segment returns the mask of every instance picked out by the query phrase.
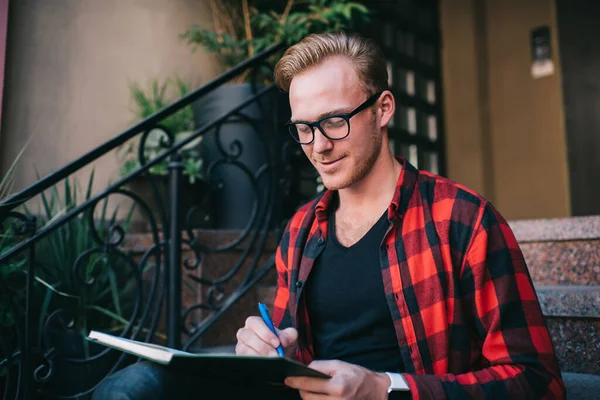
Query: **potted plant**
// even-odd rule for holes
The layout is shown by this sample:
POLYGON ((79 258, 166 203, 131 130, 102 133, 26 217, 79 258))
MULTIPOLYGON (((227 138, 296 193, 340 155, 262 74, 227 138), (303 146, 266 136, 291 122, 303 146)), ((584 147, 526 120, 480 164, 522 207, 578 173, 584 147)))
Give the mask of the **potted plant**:
MULTIPOLYGON (((187 95, 190 91, 190 84, 177 77, 160 82, 156 79, 151 81, 149 89, 145 89, 135 82, 129 86, 134 105, 132 112, 135 117, 135 122, 139 122, 166 107, 177 98, 187 95)), ((202 136, 182 148, 179 152, 183 166, 183 174, 185 178, 182 183, 181 210, 188 210, 194 205, 200 206, 207 201, 208 188, 203 178, 203 160, 200 149, 202 136)), ((140 176, 131 183, 132 189, 146 200, 156 216, 160 216, 159 204, 154 200, 154 193, 149 185, 154 184, 158 190, 164 204, 166 204, 168 181, 168 171, 169 157, 150 168, 147 177, 140 176)), ((194 131, 194 120, 191 106, 188 106, 162 121, 160 125, 171 133, 175 142, 187 139, 194 131)), ((120 171, 121 176, 127 175, 141 167, 138 152, 141 136, 137 136, 120 147, 117 155, 122 164, 120 171)), ((144 146, 144 157, 149 161, 167 150, 161 144, 166 138, 163 130, 157 129, 150 132, 144 146)), ((210 223, 203 215, 197 214, 193 221, 186 221, 194 227, 204 226, 210 223)))
MULTIPOLYGON (((228 70, 245 60, 279 42, 291 45, 311 33, 336 32, 353 28, 357 24, 368 20, 369 9, 361 3, 347 0, 288 0, 284 2, 277 0, 211 0, 210 5, 213 18, 214 30, 203 28, 194 24, 179 36, 195 49, 199 46, 218 55, 224 70, 228 70)), ((262 69, 262 79, 267 82, 272 82, 272 69, 262 69)), ((248 78, 247 74, 242 78, 248 78)))
MULTIPOLYGON (((310 33, 334 32, 352 28, 353 24, 367 20, 368 10, 362 3, 344 0, 309 0, 299 1, 289 0, 285 2, 270 0, 210 0, 214 29, 206 29, 194 24, 179 36, 195 49, 201 46, 217 55, 225 71, 279 42, 290 45, 310 33)), ((230 120, 205 136, 203 158, 207 166, 221 159, 234 159, 244 165, 254 174, 266 163, 265 144, 270 146, 269 150, 275 157, 280 157, 283 141, 290 140, 274 127, 282 125, 290 114, 286 94, 274 90, 242 111, 245 117, 255 123, 250 125, 244 118, 230 120)), ((229 229, 241 229, 246 226, 256 200, 252 180, 234 163, 221 163, 219 169, 212 172, 211 178, 220 182, 221 189, 216 194, 218 207, 214 208, 215 227, 229 229), (240 194, 245 197, 245 201, 240 202, 240 194)), ((193 109, 196 126, 203 126, 213 121, 216 116, 224 115, 249 98, 272 81, 272 64, 276 61, 274 57, 253 71, 248 71, 232 84, 225 85, 195 102, 193 109)), ((258 194, 265 192, 259 181, 258 194)))
MULTIPOLYGON (((135 116, 135 122, 139 122, 166 107, 178 97, 182 97, 188 94, 190 90, 190 85, 177 76, 175 79, 168 79, 161 83, 157 80, 151 80, 150 91, 144 90, 138 83, 132 83, 129 88, 134 104, 132 112, 135 116), (166 91, 174 85, 176 89, 175 95, 169 96, 166 91)), ((162 121, 161 125, 172 133, 176 142, 186 139, 194 131, 194 122, 191 107, 188 106, 162 121)), ((198 147, 200 140, 196 140, 185 146, 182 152, 182 161, 184 165, 184 173, 191 185, 202 178, 202 160, 199 156, 198 147)), ((120 172, 122 176, 129 174, 140 167, 140 161, 138 155, 139 138, 124 144, 119 150, 118 154, 123 164, 120 172)), ((164 134, 157 130, 149 135, 145 148, 145 158, 150 159, 165 151, 161 146, 160 141, 164 134)), ((164 176, 168 174, 168 160, 164 160, 150 169, 151 174, 164 176)))

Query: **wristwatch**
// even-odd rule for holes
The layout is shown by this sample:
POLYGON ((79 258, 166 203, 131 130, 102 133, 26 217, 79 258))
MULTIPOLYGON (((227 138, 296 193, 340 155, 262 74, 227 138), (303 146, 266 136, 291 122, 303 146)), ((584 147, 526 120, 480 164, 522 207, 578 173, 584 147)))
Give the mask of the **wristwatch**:
POLYGON ((388 395, 393 392, 400 391, 410 391, 410 389, 408 385, 402 375, 398 373, 392 373, 386 372, 386 373, 390 379, 391 383, 387 390, 388 395))

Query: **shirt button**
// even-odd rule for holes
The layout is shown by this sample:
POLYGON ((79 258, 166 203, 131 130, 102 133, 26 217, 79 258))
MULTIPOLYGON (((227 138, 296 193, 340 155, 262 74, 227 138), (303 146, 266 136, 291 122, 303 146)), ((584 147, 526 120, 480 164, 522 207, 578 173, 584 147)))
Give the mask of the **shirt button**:
POLYGON ((304 282, 302 280, 298 280, 295 285, 298 289, 301 289, 303 285, 304 282))
POLYGON ((325 241, 322 237, 317 240, 318 244, 323 244, 325 241))

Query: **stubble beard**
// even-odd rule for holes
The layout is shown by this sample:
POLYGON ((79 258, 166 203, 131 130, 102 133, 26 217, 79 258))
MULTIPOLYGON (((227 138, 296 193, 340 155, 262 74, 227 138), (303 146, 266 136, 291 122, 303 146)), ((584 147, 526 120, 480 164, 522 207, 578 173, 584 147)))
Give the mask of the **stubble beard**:
POLYGON ((353 169, 347 177, 347 178, 336 184, 327 184, 327 179, 321 175, 322 180, 325 187, 330 190, 338 190, 345 189, 364 179, 372 169, 381 152, 382 140, 382 134, 380 130, 373 126, 370 137, 371 137, 371 141, 372 149, 365 162, 355 165, 353 169))

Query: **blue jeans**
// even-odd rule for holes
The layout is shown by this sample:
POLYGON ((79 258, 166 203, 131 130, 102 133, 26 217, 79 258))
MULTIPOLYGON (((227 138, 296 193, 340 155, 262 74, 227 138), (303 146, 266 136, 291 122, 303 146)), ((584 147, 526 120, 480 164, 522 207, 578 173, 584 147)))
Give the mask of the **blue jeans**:
POLYGON ((171 371, 157 364, 146 362, 138 362, 106 378, 94 392, 92 400, 135 400, 192 399, 196 400, 213 399, 251 399, 255 398, 268 400, 283 399, 300 399, 298 392, 287 388, 276 388, 263 384, 232 379, 228 380, 221 380, 171 371))

